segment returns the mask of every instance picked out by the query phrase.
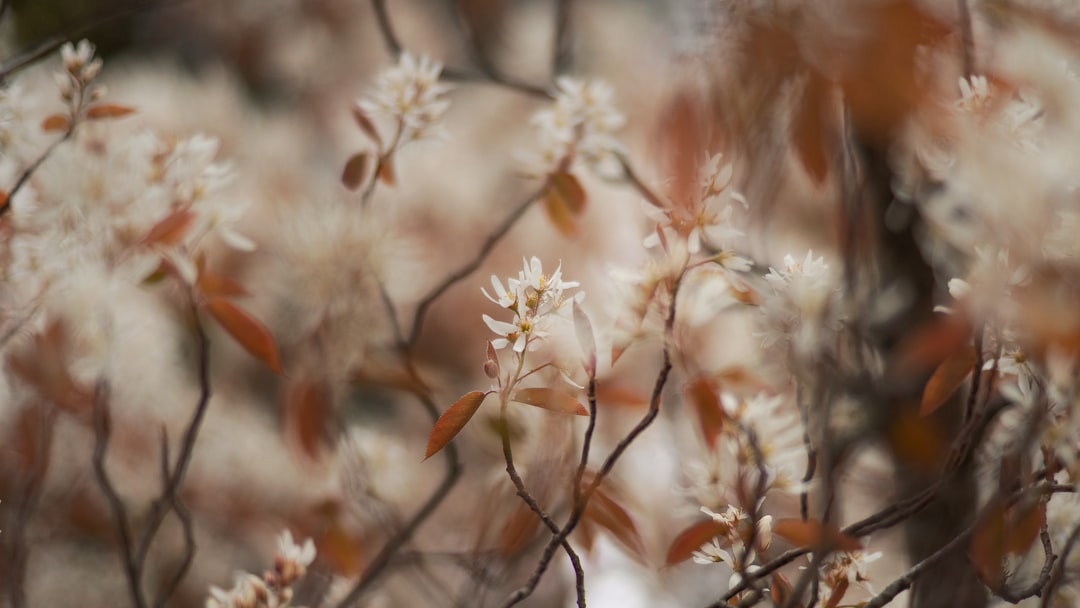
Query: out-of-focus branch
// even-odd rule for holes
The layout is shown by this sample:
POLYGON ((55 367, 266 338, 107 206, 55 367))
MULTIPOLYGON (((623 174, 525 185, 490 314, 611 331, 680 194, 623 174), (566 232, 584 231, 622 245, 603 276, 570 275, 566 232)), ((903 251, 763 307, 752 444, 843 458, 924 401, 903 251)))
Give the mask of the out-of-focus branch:
POLYGON ((41 403, 39 407, 43 408, 42 419, 37 429, 37 436, 34 440, 33 466, 26 478, 19 501, 8 537, 4 539, 8 554, 7 560, 9 565, 2 580, 5 584, 12 608, 22 608, 27 604, 24 589, 26 569, 29 557, 29 546, 27 538, 31 520, 39 502, 43 488, 54 434, 55 422, 55 413, 49 404, 41 403))
POLYGON ((1006 583, 995 593, 998 597, 1013 604, 1017 604, 1026 599, 1040 595, 1050 582, 1054 565, 1058 558, 1053 552, 1053 548, 1048 529, 1048 523, 1044 518, 1040 531, 1040 539, 1044 553, 1044 564, 1037 579, 1028 585, 1016 590, 1011 590, 1006 583))
POLYGON ((961 42, 962 47, 961 51, 962 67, 964 76, 968 78, 975 75, 976 68, 974 58, 975 51, 972 18, 969 5, 967 0, 957 0, 958 15, 960 24, 961 42))
POLYGON ((43 164, 59 145, 69 140, 73 134, 77 123, 73 120, 61 137, 53 141, 20 175, 12 187, 0 203, 0 216, 2 216, 10 209, 12 201, 16 195, 28 181, 33 174, 43 164))
POLYGON ((121 556, 130 593, 137 608, 145 608, 148 604, 142 584, 142 580, 150 548, 168 513, 173 510, 181 521, 184 537, 184 552, 179 566, 154 599, 153 606, 160 607, 165 605, 186 574, 194 557, 195 548, 192 517, 179 495, 210 400, 209 340, 199 320, 195 302, 191 299, 190 306, 197 345, 199 396, 193 415, 185 430, 175 466, 170 466, 168 441, 163 430, 161 471, 163 487, 161 495, 152 503, 141 534, 136 542, 127 509, 107 471, 105 461, 111 430, 111 420, 108 403, 110 390, 108 380, 101 378, 96 384, 94 396, 94 422, 96 443, 93 458, 93 466, 98 484, 105 496, 118 532, 121 556))
POLYGON ((96 382, 93 400, 93 410, 95 434, 95 447, 92 460, 95 476, 108 504, 117 531, 122 561, 129 592, 136 608, 148 608, 141 584, 141 569, 134 552, 131 525, 128 512, 120 496, 107 471, 105 461, 112 428, 111 416, 108 403, 110 390, 108 380, 102 377, 96 382))
MULTIPOLYGON (((58 32, 46 37, 31 48, 19 53, 0 64, 0 84, 5 83, 6 79, 51 54, 70 39, 87 33, 97 28, 112 22, 153 10, 160 10, 176 7, 187 3, 192 0, 166 0, 150 2, 134 2, 125 6, 117 7, 86 19, 76 25, 62 29, 58 32)), ((0 10, 0 19, 10 3, 9 0, 3 0, 0 10)))
POLYGON ((572 21, 571 17, 573 4, 573 0, 555 0, 555 28, 553 44, 552 65, 552 74, 557 75, 565 71, 570 66, 573 38, 572 21))
POLYGON ((1054 591, 1061 583, 1065 574, 1065 569, 1069 558, 1077 543, 1080 542, 1080 524, 1077 524, 1073 529, 1061 550, 1057 562, 1045 587, 1042 592, 1040 608, 1050 608, 1054 591))
MULTIPOLYGON (((938 562, 952 553, 968 542, 980 523, 977 517, 975 522, 935 552, 914 566, 902 576, 891 583, 880 593, 864 605, 865 608, 880 608, 886 605, 900 593, 910 588, 915 581, 938 562)), ((1049 494, 1067 490, 1060 490, 1054 485, 1045 485, 1019 491, 1010 497, 1006 504, 1014 504, 1031 491, 1042 492, 1049 494)), ((1045 583, 1049 584, 1052 575, 1047 574, 1045 583)), ((1044 540, 1044 549, 1049 543, 1048 535, 1044 540)), ((1042 588, 1041 584, 1032 595, 1037 595, 1042 588)), ((1053 551, 1047 550, 1051 555, 1053 551)), ((1066 486, 1068 490, 1072 486, 1066 486)))
POLYGON ((448 276, 441 282, 430 290, 420 301, 413 316, 412 325, 405 345, 410 348, 416 343, 422 330, 425 317, 431 305, 451 287, 476 271, 482 264, 494 248, 505 236, 536 200, 542 196, 544 189, 531 194, 514 208, 510 214, 488 234, 476 255, 459 269, 448 276))
POLYGON ((589 500, 599 486, 610 473, 622 455, 629 447, 653 422, 659 414, 662 397, 672 366, 672 357, 670 341, 675 317, 679 280, 676 280, 672 288, 670 309, 665 325, 663 352, 663 360, 654 385, 648 410, 641 420, 619 442, 606 459, 591 482, 581 494, 564 526, 548 543, 543 552, 535 570, 526 584, 515 592, 502 604, 502 608, 508 608, 519 603, 531 595, 549 566, 556 550, 574 530, 579 523, 589 500))
MULTIPOLYGON (((413 516, 382 548, 365 569, 359 580, 349 592, 338 604, 337 608, 345 608, 356 603, 364 593, 368 591, 383 572, 392 562, 397 553, 407 544, 420 526, 442 503, 461 475, 462 466, 456 445, 451 442, 442 450, 446 457, 446 472, 438 487, 413 516)), ((437 421, 441 412, 426 390, 415 393, 433 422, 437 421)), ((406 352, 405 365, 411 380, 419 385, 424 386, 411 359, 406 352)))

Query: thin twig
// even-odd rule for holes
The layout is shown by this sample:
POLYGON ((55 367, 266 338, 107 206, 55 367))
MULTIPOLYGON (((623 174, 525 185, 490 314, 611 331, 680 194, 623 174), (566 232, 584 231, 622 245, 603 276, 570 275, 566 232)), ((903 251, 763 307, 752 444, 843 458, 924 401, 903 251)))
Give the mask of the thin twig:
POLYGON ((494 248, 531 206, 543 193, 543 189, 530 195, 516 207, 512 211, 485 239, 476 255, 472 259, 433 288, 420 301, 413 316, 412 324, 407 341, 408 346, 415 345, 422 331, 424 319, 431 305, 451 287, 476 271, 483 263, 494 248))
MULTIPOLYGON (((345 608, 356 603, 363 594, 367 592, 385 569, 389 566, 400 549, 406 545, 418 529, 440 505, 456 483, 461 474, 462 467, 456 446, 452 441, 442 450, 446 457, 446 473, 440 484, 408 522, 392 537, 385 544, 361 575, 359 580, 345 597, 338 603, 337 608, 345 608)), ((439 408, 426 391, 419 391, 415 394, 434 423, 440 415, 439 408)), ((406 357, 406 370, 414 382, 423 385, 410 357, 406 357)))
POLYGON ((571 19, 573 0, 555 0, 555 33, 554 37, 551 69, 554 76, 563 72, 569 67, 571 56, 573 38, 572 23, 571 19))
POLYGON ((108 401, 110 392, 108 380, 103 377, 96 382, 93 400, 93 411, 95 434, 95 446, 92 459, 93 467, 98 484, 106 498, 117 531, 120 548, 120 554, 129 591, 136 608, 146 608, 147 604, 141 585, 141 570, 132 548, 133 536, 127 510, 106 469, 105 459, 111 434, 111 418, 108 401))
POLYGON ((390 20, 385 0, 372 0, 372 5, 381 36, 390 53, 395 59, 401 54, 403 50, 390 20))
MULTIPOLYGON (((550 531, 555 536, 560 535, 560 528, 543 509, 527 489, 522 478, 515 467, 509 433, 504 411, 502 415, 501 436, 502 448, 507 472, 515 487, 517 494, 550 531)), ((578 608, 585 608, 584 572, 579 557, 565 537, 561 544, 569 559, 575 574, 575 585, 578 608)))
MULTIPOLYGON (((49 55, 73 37, 82 35, 111 22, 150 11, 176 7, 187 3, 192 0, 167 0, 163 2, 138 2, 108 11, 104 11, 93 17, 82 21, 76 25, 62 29, 58 32, 45 38, 31 48, 19 53, 0 64, 0 85, 9 77, 49 55)), ((3 9, 10 3, 5 0, 3 9)))
POLYGON ((971 11, 967 0, 957 0, 957 4, 959 16, 961 37, 961 56, 963 73, 965 77, 970 77, 975 75, 974 44, 974 40, 971 11))
POLYGON ((502 604, 502 608, 508 608, 517 604, 531 595, 549 566, 556 550, 578 525, 589 500, 598 487, 609 474, 622 455, 640 434, 648 428, 659 414, 663 391, 672 368, 671 346, 670 342, 675 316, 679 279, 672 285, 670 310, 665 325, 663 353, 663 360, 655 382, 648 411, 638 423, 614 448, 590 483, 582 493, 581 498, 575 505, 568 520, 559 533, 548 542, 532 575, 525 585, 516 591, 502 604))
POLYGON ((37 157, 21 174, 0 204, 0 217, 10 209, 12 201, 16 195, 28 181, 30 178, 59 145, 69 140, 74 132, 76 122, 72 121, 63 136, 53 141, 40 156, 37 157))
POLYGON ((35 439, 32 467, 24 485, 9 538, 4 539, 10 546, 10 579, 6 581, 12 608, 22 608, 26 605, 25 584, 26 567, 29 560, 29 545, 26 539, 30 527, 30 523, 41 497, 54 435, 56 414, 48 403, 42 403, 31 407, 41 407, 43 411, 35 439))
POLYGON ((587 391, 587 398, 589 406, 589 418, 583 440, 580 460, 574 479, 574 505, 581 501, 581 486, 588 463, 592 439, 596 428, 597 406, 597 399, 596 395, 597 383, 594 370, 590 370, 589 381, 587 391))
POLYGON ((1057 559, 1053 552, 1053 548, 1048 529, 1048 523, 1044 517, 1039 534, 1044 554, 1044 564, 1037 579, 1027 586, 1017 590, 1010 590, 1006 584, 996 591, 997 596, 1011 603, 1016 604, 1030 597, 1040 596, 1051 580, 1054 565, 1057 559))
POLYGON ((1040 608, 1050 608, 1055 588, 1061 584, 1065 575, 1065 568, 1071 553, 1080 539, 1080 524, 1077 524, 1073 529, 1062 548, 1056 564, 1042 594, 1040 608))

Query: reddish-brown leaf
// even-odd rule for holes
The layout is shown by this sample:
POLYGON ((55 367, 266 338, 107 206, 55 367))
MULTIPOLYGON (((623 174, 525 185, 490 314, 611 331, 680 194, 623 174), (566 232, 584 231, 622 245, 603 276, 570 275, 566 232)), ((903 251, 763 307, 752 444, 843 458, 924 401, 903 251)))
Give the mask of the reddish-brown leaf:
POLYGON ((31 387, 44 399, 62 409, 77 415, 88 415, 92 402, 90 389, 76 382, 70 375, 68 358, 69 344, 67 330, 63 324, 54 320, 41 331, 35 334, 31 343, 9 354, 7 363, 14 375, 31 387))
POLYGON ((795 518, 787 518, 773 521, 772 532, 799 547, 816 549, 821 548, 853 551, 863 548, 858 539, 842 532, 833 525, 827 525, 815 519, 804 520, 795 518))
POLYGON ((363 110, 358 105, 354 104, 351 109, 353 117, 357 124, 368 137, 381 148, 383 145, 382 140, 374 124, 363 110))
POLYGON ((33 474, 35 470, 43 474, 48 468, 50 461, 50 446, 53 435, 50 426, 53 422, 48 413, 47 405, 40 401, 34 401, 19 411, 12 426, 13 433, 7 437, 14 449, 15 457, 15 463, 23 473, 28 475, 33 474))
POLYGON ((947 358, 970 344, 972 335, 972 327, 967 320, 953 316, 939 315, 917 328, 901 342, 897 349, 898 351, 896 367, 898 372, 905 375, 920 375, 936 368, 947 358))
MULTIPOLYGON (((780 606, 787 606, 792 594, 792 587, 790 581, 780 572, 775 572, 770 576, 772 583, 769 587, 769 590, 775 605, 780 606)), ((790 605, 794 608, 803 608, 802 602, 795 601, 790 605)))
POLYGON ((601 527, 607 530, 621 543, 630 550, 631 554, 642 564, 647 561, 644 543, 629 513, 611 495, 599 488, 593 495, 583 515, 601 527))
POLYGON ((686 389, 687 400, 692 404, 697 415, 703 436, 710 450, 715 447, 716 439, 723 430, 725 416, 715 389, 712 384, 707 378, 700 377, 691 382, 686 389))
POLYGON ((346 188, 354 191, 360 187, 366 181, 367 177, 369 162, 369 155, 364 152, 359 152, 350 157, 344 168, 341 179, 346 188))
POLYGON ((526 548, 531 540, 535 537, 541 524, 540 520, 532 510, 525 503, 518 502, 514 512, 501 529, 497 541, 499 550, 506 556, 514 556, 526 548))
POLYGON ((66 131, 69 126, 69 119, 66 115, 60 114, 53 114, 46 117, 43 121, 41 127, 45 131, 66 131))
POLYGON ((937 469, 945 456, 948 448, 947 439, 934 416, 922 417, 912 408, 898 408, 888 427, 886 437, 895 456, 908 465, 929 472, 937 469))
POLYGON ((198 291, 207 297, 214 296, 240 297, 251 295, 244 287, 234 280, 223 275, 217 274, 204 268, 200 272, 195 286, 198 291))
POLYGON ((271 334, 262 323, 224 297, 217 296, 206 299, 206 308, 215 319, 242 347, 272 370, 278 373, 283 373, 282 367, 276 344, 271 334))
POLYGON ((458 399, 438 418, 431 432, 424 460, 428 459, 444 447, 460 432, 473 416, 489 392, 471 391, 458 399))
POLYGON ((543 408, 554 412, 584 416, 590 415, 585 407, 573 396, 561 390, 542 387, 521 389, 515 392, 512 398, 515 401, 543 408))
POLYGON ((134 113, 136 110, 131 107, 119 104, 111 103, 104 103, 91 106, 86 110, 86 117, 91 120, 118 118, 134 113))
POLYGON ((1046 505, 1041 502, 1025 508, 1018 506, 1009 509, 1006 520, 1008 525, 1004 540, 1004 548, 1007 553, 1018 555, 1025 554, 1038 537, 1041 530, 1046 520, 1046 505))
POLYGON ((569 213, 577 216, 584 212, 587 200, 586 192, 574 175, 568 172, 560 171, 550 175, 548 179, 548 188, 551 193, 561 199, 569 213))
POLYGON ((351 578, 361 572, 363 564, 363 553, 361 541, 340 523, 339 518, 335 518, 315 540, 316 552, 320 560, 329 565, 331 570, 337 575, 351 578))
POLYGON ((1003 578, 1002 567, 1002 561, 1005 555, 1005 512, 1002 504, 998 503, 987 506, 973 534, 970 551, 970 556, 978 574, 982 581, 992 589, 999 588, 1003 578))
POLYGON ((927 415, 940 408, 960 386, 972 371, 976 360, 976 353, 974 348, 965 346, 945 359, 937 368, 926 384, 922 397, 920 409, 920 415, 927 415))
POLYGON ((330 392, 325 382, 316 379, 306 378, 294 382, 286 392, 284 406, 285 422, 288 435, 303 454, 315 461, 319 461, 328 442, 330 421, 333 415, 330 392))
POLYGON ((392 187, 397 184, 397 179, 395 166, 393 157, 389 154, 381 157, 379 160, 376 171, 377 178, 386 185, 392 187))
POLYGON ((141 245, 175 245, 181 241, 196 218, 195 213, 186 208, 177 208, 156 223, 142 240, 141 245))
POLYGON ((728 526, 711 518, 695 523, 682 531, 673 541, 668 550, 665 563, 668 566, 683 562, 691 557, 694 551, 715 537, 724 535, 730 530, 728 526))
POLYGON ((834 588, 825 602, 822 608, 837 608, 848 590, 850 584, 848 579, 844 578, 839 580, 838 584, 834 588))
POLYGON ((829 147, 830 108, 831 88, 827 80, 815 70, 810 70, 800 103, 793 118, 792 133, 794 147, 803 166, 814 182, 820 185, 827 175, 829 167, 828 151, 829 147))
POLYGON ((549 218, 556 229, 562 234, 567 237, 573 237, 577 235, 578 231, 577 220, 564 199, 557 192, 554 188, 549 187, 546 191, 543 197, 543 206, 549 218))

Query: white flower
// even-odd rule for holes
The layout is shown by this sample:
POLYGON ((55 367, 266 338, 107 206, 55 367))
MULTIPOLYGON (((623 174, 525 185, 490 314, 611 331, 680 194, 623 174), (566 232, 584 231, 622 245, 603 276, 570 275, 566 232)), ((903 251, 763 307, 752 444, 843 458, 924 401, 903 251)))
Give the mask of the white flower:
POLYGON ((820 339, 822 329, 837 326, 839 319, 831 300, 836 291, 833 275, 822 257, 814 257, 810 250, 802 261, 798 261, 790 255, 784 257, 784 265, 781 269, 771 268, 765 278, 772 291, 763 291, 761 304, 759 330, 754 334, 762 338, 762 346, 766 348, 776 345, 790 348, 795 355, 802 357, 817 351, 823 346, 820 339))
POLYGON ((625 124, 625 117, 613 106, 613 89, 607 83, 562 77, 556 82, 557 90, 553 106, 535 113, 531 121, 538 129, 539 149, 521 154, 528 175, 542 177, 556 171, 561 165, 577 156, 601 175, 609 178, 618 176, 621 170, 617 157, 624 147, 614 134, 625 124))
POLYGON ((699 198, 688 204, 677 204, 661 210, 650 204, 642 205, 645 213, 657 226, 643 242, 645 247, 651 248, 677 237, 686 241, 688 253, 695 254, 701 250, 703 241, 722 251, 717 260, 721 265, 732 270, 748 270, 751 262, 729 251, 732 242, 743 236, 743 232, 734 225, 734 202, 746 209, 749 205, 743 196, 729 187, 735 171, 731 162, 721 165, 722 155, 718 154, 710 158, 702 169, 702 190, 699 198))
POLYGON ((417 57, 407 52, 402 52, 397 65, 386 70, 378 76, 374 89, 356 103, 360 108, 369 114, 387 116, 398 122, 400 130, 398 146, 409 142, 440 135, 436 125, 449 108, 450 102, 444 98, 450 87, 438 81, 443 65, 425 56, 417 57))
POLYGON ((283 584, 287 585, 304 576, 306 569, 313 561, 316 555, 316 550, 312 539, 307 539, 302 546, 296 544, 290 531, 285 529, 278 538, 278 550, 275 562, 275 566, 282 580, 283 584))
MULTIPOLYGON (((545 326, 550 316, 561 312, 567 302, 564 294, 565 290, 577 287, 580 283, 573 281, 563 281, 561 273, 561 263, 551 275, 544 274, 540 259, 534 256, 529 260, 523 260, 523 270, 519 272, 518 277, 508 279, 506 289, 496 275, 491 278, 496 297, 481 288, 482 293, 491 301, 516 313, 512 323, 497 320, 485 314, 482 318, 489 328, 501 337, 491 342, 497 350, 512 345, 515 352, 522 353, 534 338, 541 338, 547 335, 545 326)), ((585 294, 578 292, 573 299, 580 300, 585 294)))
POLYGON ((973 75, 968 79, 963 77, 959 78, 958 83, 961 93, 961 99, 957 102, 957 106, 975 115, 988 107, 990 99, 990 93, 988 83, 985 76, 973 75))

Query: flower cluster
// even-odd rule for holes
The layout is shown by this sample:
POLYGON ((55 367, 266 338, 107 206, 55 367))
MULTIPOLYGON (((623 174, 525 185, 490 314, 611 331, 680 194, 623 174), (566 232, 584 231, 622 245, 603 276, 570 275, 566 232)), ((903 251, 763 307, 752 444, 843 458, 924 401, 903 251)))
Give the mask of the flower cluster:
MULTIPOLYGON (((512 322, 499 321, 485 314, 483 319, 490 329, 501 337, 491 342, 497 350, 510 345, 516 353, 523 353, 526 348, 537 344, 536 339, 542 338, 547 334, 546 327, 551 316, 558 313, 568 301, 563 291, 579 286, 578 282, 562 280, 561 263, 550 276, 543 273, 541 261, 536 256, 527 261, 523 260, 525 266, 516 278, 508 278, 505 288, 497 276, 493 275, 491 280, 494 296, 482 288, 482 292, 489 300, 515 313, 512 322)), ((584 292, 578 292, 573 299, 581 300, 584 292)))
POLYGON ((819 346, 818 336, 821 327, 834 325, 837 321, 835 308, 832 304, 832 297, 835 293, 834 278, 823 257, 814 257, 813 252, 809 251, 801 262, 789 255, 784 257, 784 266, 779 269, 771 267, 765 278, 770 288, 763 296, 760 308, 760 328, 757 334, 761 339, 763 347, 786 346, 798 355, 814 352, 819 346))
POLYGON ((748 205, 746 199, 731 187, 734 174, 734 168, 732 162, 722 163, 722 154, 716 154, 709 159, 702 171, 701 193, 698 198, 661 209, 648 204, 644 207, 646 215, 657 224, 655 229, 644 241, 645 246, 650 248, 660 245, 665 247, 674 237, 685 241, 688 253, 693 254, 701 252, 703 242, 720 251, 715 260, 724 268, 734 271, 750 270, 751 262, 731 251, 731 243, 744 234, 733 224, 734 208, 733 203, 737 203, 745 209, 748 205))
POLYGON ((822 588, 821 594, 827 605, 837 605, 852 585, 858 585, 871 594, 876 593, 871 585, 867 565, 877 560, 882 556, 882 552, 867 553, 860 551, 840 551, 831 554, 822 562, 819 568, 819 575, 822 588))
POLYGON ((622 172, 617 156, 624 148, 615 134, 625 123, 625 116, 614 107, 612 87, 601 81, 585 81, 562 76, 558 81, 554 104, 549 108, 536 112, 531 121, 539 130, 539 149, 521 154, 528 175, 542 177, 559 170, 566 170, 575 157, 579 157, 596 172, 605 177, 616 177, 622 172))
POLYGON ((694 562, 701 564, 724 563, 732 569, 733 573, 729 581, 729 589, 739 584, 743 573, 751 573, 759 568, 754 563, 758 551, 764 551, 771 545, 772 531, 772 517, 767 515, 756 520, 756 530, 753 530, 754 522, 748 514, 737 507, 730 505, 721 512, 715 512, 706 507, 702 507, 701 511, 712 518, 719 526, 721 534, 700 547, 692 556, 694 562), (747 548, 747 544, 753 536, 753 546, 747 548), (730 551, 723 547, 730 547, 730 551))
POLYGON ((290 606, 293 594, 292 585, 305 576, 308 567, 315 558, 315 548, 311 539, 306 540, 303 545, 296 545, 290 531, 286 530, 279 536, 277 553, 275 558, 274 571, 267 571, 261 578, 249 573, 236 573, 234 588, 227 590, 211 586, 210 597, 206 603, 206 608, 286 608, 290 606))
POLYGON ((439 82, 442 64, 425 56, 417 57, 407 52, 402 52, 397 65, 382 72, 378 77, 374 89, 357 102, 358 107, 369 114, 385 116, 395 121, 397 132, 395 139, 396 147, 400 147, 412 141, 441 136, 437 123, 448 110, 450 102, 444 97, 451 87, 439 82))

